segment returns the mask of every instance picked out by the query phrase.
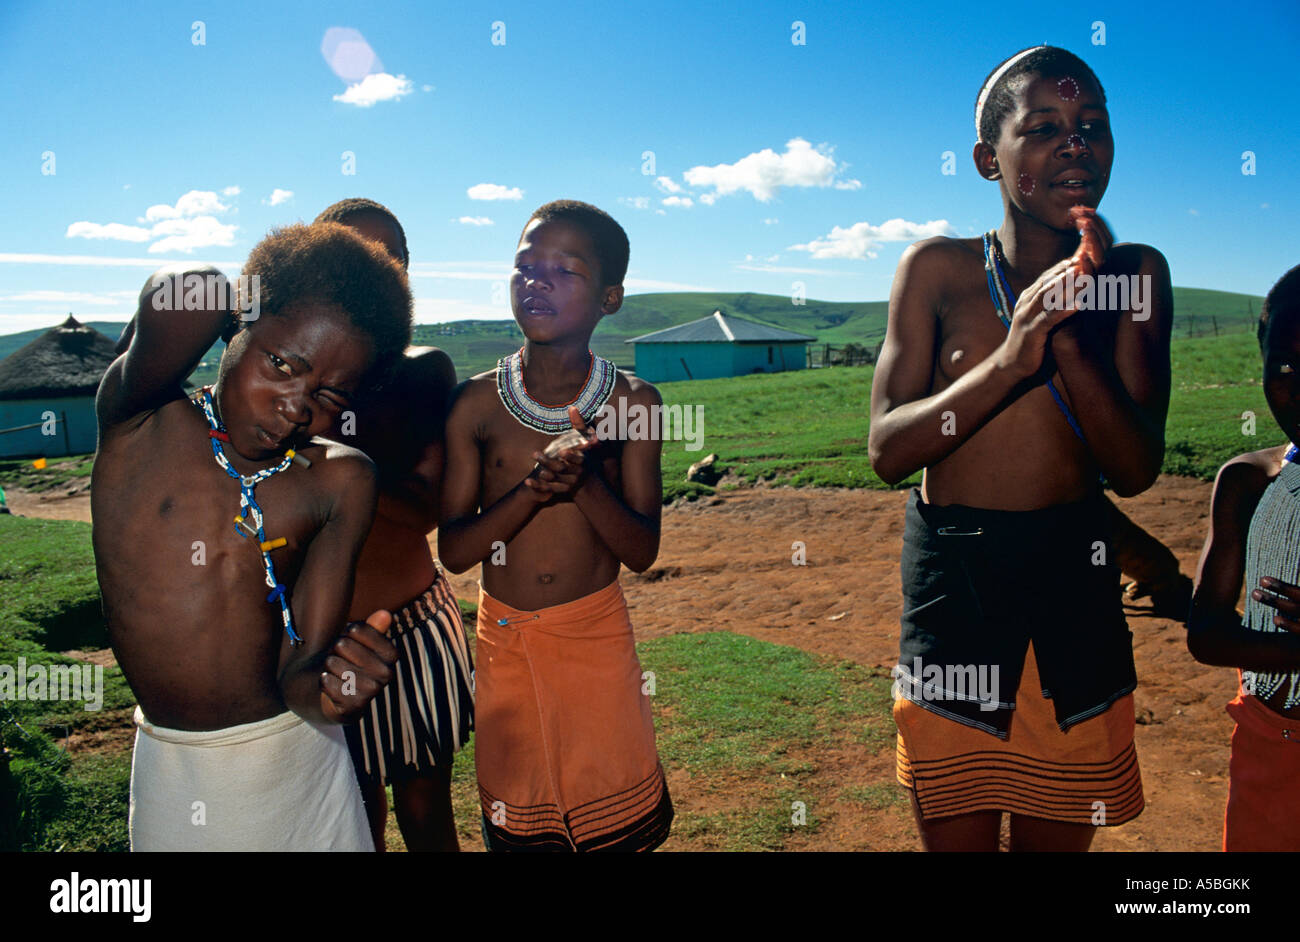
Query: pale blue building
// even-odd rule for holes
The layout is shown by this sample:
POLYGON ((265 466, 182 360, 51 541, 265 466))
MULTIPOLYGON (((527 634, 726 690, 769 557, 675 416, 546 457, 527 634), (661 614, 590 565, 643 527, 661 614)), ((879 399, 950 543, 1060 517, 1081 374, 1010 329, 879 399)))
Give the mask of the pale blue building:
POLYGON ((651 383, 712 378, 805 369, 807 364, 806 346, 816 338, 715 311, 711 316, 626 340, 635 347, 635 375, 651 383))

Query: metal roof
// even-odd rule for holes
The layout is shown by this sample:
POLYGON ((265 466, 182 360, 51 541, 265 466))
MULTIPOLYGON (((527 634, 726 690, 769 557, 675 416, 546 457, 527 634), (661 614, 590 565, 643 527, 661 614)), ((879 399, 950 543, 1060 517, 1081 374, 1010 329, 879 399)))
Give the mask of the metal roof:
POLYGON ((814 342, 816 338, 744 319, 715 310, 713 314, 707 317, 626 340, 625 343, 683 343, 687 342, 762 343, 814 342))

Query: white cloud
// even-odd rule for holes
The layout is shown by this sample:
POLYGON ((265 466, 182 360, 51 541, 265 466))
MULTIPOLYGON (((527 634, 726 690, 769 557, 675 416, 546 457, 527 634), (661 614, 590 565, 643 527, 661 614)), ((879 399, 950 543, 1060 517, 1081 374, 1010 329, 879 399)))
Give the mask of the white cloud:
POLYGON ((507 281, 511 273, 510 267, 498 262, 420 262, 411 264, 408 274, 411 279, 431 279, 483 281, 507 281))
POLYGON ((11 302, 74 304, 82 304, 112 306, 120 306, 124 303, 133 301, 139 293, 135 291, 120 291, 95 294, 86 292, 47 290, 35 290, 7 296, 0 296, 0 301, 11 302))
POLYGON ((229 207, 223 204, 215 192, 192 190, 180 197, 175 205, 160 204, 149 207, 141 221, 156 222, 160 220, 183 218, 202 215, 209 215, 228 211, 229 207))
POLYGON ((293 198, 294 194, 293 191, 278 188, 274 188, 269 197, 262 202, 274 207, 281 204, 293 198))
POLYGON ((481 183, 470 187, 466 191, 469 198, 475 200, 509 200, 516 201, 522 199, 523 191, 517 187, 509 187, 492 183, 481 183))
POLYGON ((621 204, 626 205, 638 210, 645 210, 650 208, 650 197, 619 197, 617 201, 621 204))
POLYGON ((132 242, 146 242, 152 237, 151 229, 117 223, 100 224, 86 221, 79 221, 70 224, 65 234, 66 238, 109 239, 132 242))
MULTIPOLYGON (((155 240, 147 249, 150 254, 172 251, 192 252, 196 249, 211 246, 232 246, 238 225, 222 223, 212 214, 230 211, 214 191, 191 190, 180 197, 175 205, 161 204, 150 206, 138 221, 152 223, 149 227, 115 223, 101 224, 82 220, 70 224, 65 234, 67 238, 105 239, 137 243, 155 240)), ((292 192, 276 189, 269 201, 272 206, 292 196, 292 192)), ((226 187, 225 194, 238 193, 238 187, 226 187)))
POLYGON ((213 216, 199 216, 191 219, 177 219, 161 222, 154 226, 152 235, 164 237, 147 248, 149 253, 161 253, 171 251, 190 253, 196 249, 212 246, 232 246, 237 225, 222 223, 213 216))
POLYGON ((713 287, 667 281, 629 277, 624 279, 624 286, 631 291, 670 291, 703 292, 717 290, 713 287))
POLYGON ((768 218, 764 218, 761 222, 765 225, 774 225, 779 223, 779 219, 774 217, 770 217, 768 218))
POLYGON ((235 185, 225 187, 222 191, 222 195, 229 197, 239 195, 241 191, 240 186, 235 185))
POLYGON ((693 200, 689 197, 670 196, 661 200, 662 205, 667 206, 679 206, 685 208, 690 208, 693 204, 693 200))
POLYGON ((427 93, 435 90, 435 86, 429 84, 425 84, 420 87, 422 87, 422 91, 427 93))
MULTIPOLYGON (((47 254, 43 253, 0 253, 0 264, 43 265, 52 265, 74 267, 112 267, 156 269, 160 267, 160 260, 153 258, 47 254)), ((218 261, 193 259, 191 264, 203 264, 237 272, 242 267, 243 261, 218 261)))
POLYGON ((785 153, 778 154, 769 148, 747 155, 733 164, 693 167, 683 174, 687 184, 696 187, 711 187, 713 191, 700 197, 702 203, 711 204, 718 197, 746 190, 762 203, 774 199, 781 187, 836 187, 844 189, 858 189, 862 184, 855 180, 837 180, 836 176, 843 171, 844 166, 836 162, 828 145, 823 144, 815 147, 801 137, 787 141, 785 153))
POLYGON ((807 243, 789 246, 791 250, 807 251, 813 258, 841 258, 856 259, 875 258, 881 242, 910 242, 941 235, 956 235, 955 229, 945 220, 935 220, 923 223, 910 222, 896 217, 877 226, 864 222, 858 222, 847 228, 835 226, 827 236, 807 243))
MULTIPOLYGON (((441 323, 452 321, 472 319, 503 320, 511 320, 513 315, 508 301, 498 305, 470 302, 460 298, 437 298, 415 297, 414 302, 414 322, 418 324, 441 323)), ((438 343, 435 338, 434 345, 438 343)))
POLYGON ((488 217, 462 216, 457 221, 463 225, 480 226, 489 226, 494 225, 494 221, 488 217))
POLYGON ((670 194, 678 194, 683 192, 684 188, 668 177, 664 176, 658 176, 655 181, 655 186, 663 192, 670 194))
POLYGON ((413 91, 413 83, 403 75, 394 76, 384 72, 377 72, 365 76, 360 82, 350 85, 343 93, 333 96, 334 101, 361 107, 370 107, 381 101, 396 101, 413 91))
POLYGON ((753 264, 739 263, 733 266, 736 270, 770 273, 810 275, 821 276, 836 276, 856 273, 841 272, 819 269, 784 266, 778 266, 770 264, 753 264))

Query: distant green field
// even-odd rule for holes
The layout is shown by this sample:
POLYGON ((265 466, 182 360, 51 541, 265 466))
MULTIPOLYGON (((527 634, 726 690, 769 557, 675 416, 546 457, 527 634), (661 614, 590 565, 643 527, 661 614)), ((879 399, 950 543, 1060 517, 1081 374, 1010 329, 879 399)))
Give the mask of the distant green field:
MULTIPOLYGON (((815 337, 817 344, 842 345, 855 342, 874 350, 885 336, 888 302, 827 302, 810 299, 796 306, 789 297, 747 293, 663 293, 628 296, 619 312, 600 321, 590 344, 594 352, 611 359, 622 369, 634 369, 634 347, 623 342, 630 338, 705 317, 717 310, 815 337)), ((523 337, 514 321, 479 321, 416 326, 414 343, 441 347, 451 356, 461 379, 492 368, 498 359, 520 347, 523 337)), ((1252 331, 1262 301, 1262 297, 1203 289, 1174 287, 1174 335, 1180 337, 1252 331)))
MULTIPOLYGON (((871 367, 836 368, 658 385, 666 405, 701 406, 704 416, 702 449, 688 453, 681 442, 665 442, 663 464, 666 500, 700 490, 682 484, 687 467, 710 452, 719 453, 722 464, 747 484, 759 479, 796 486, 887 487, 869 467, 867 444, 871 367)), ((1171 355, 1173 381, 1163 471, 1211 480, 1223 462, 1240 453, 1283 443, 1262 393, 1260 356, 1253 333, 1242 329, 1216 337, 1174 338, 1171 355), (1255 435, 1245 435, 1249 412, 1254 414, 1255 435)), ((912 486, 920 477, 913 477, 899 487, 912 486)))
MULTIPOLYGON (((853 342, 875 350, 883 338, 887 319, 887 301, 832 302, 810 299, 796 305, 790 297, 750 293, 704 293, 653 293, 628 296, 619 312, 601 321, 592 339, 592 349, 624 369, 634 369, 634 350, 626 339, 705 317, 717 310, 813 336, 818 344, 844 345, 853 342)), ((492 368, 500 357, 511 353, 522 344, 522 335, 513 320, 465 320, 436 325, 417 325, 412 339, 416 345, 437 346, 450 354, 461 380, 492 368)), ((1202 289, 1174 287, 1175 336, 1182 338, 1216 333, 1225 334, 1252 330, 1263 297, 1202 289)), ((223 345, 217 342, 206 356, 207 365, 190 376, 196 386, 214 381, 223 345)), ((40 335, 44 329, 0 336, 0 360, 40 335)), ((125 323, 90 321, 89 325, 116 340, 125 323)), ((61 319, 51 318, 51 326, 61 319)))

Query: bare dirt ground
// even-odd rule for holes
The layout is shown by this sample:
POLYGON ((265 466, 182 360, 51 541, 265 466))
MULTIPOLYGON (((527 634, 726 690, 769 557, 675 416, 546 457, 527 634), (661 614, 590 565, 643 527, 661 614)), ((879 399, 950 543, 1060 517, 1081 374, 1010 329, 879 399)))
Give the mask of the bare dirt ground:
MULTIPOLYGON (((723 492, 716 498, 664 508, 662 550, 654 568, 642 575, 624 572, 623 582, 639 640, 681 632, 728 630, 869 666, 887 668, 895 664, 901 599, 898 570, 905 492, 761 488, 723 492), (806 546, 806 566, 791 564, 796 540, 806 546)), ((1197 664, 1186 651, 1182 624, 1152 615, 1141 603, 1126 610, 1134 637, 1139 682, 1137 744, 1148 807, 1133 823, 1101 830, 1092 846, 1097 850, 1217 850, 1220 845, 1232 723, 1222 707, 1235 694, 1235 672, 1197 664)), ((893 793, 893 748, 875 750, 847 741, 831 749, 794 748, 814 769, 806 783, 820 827, 787 845, 797 849, 910 850, 920 848, 908 806, 893 793)), ((1205 533, 1211 485, 1196 480, 1164 476, 1144 495, 1116 502, 1138 523, 1172 549, 1187 574, 1192 575, 1205 533)), ((679 812, 705 815, 740 811, 723 782, 696 789, 685 772, 674 772, 669 780, 679 812)), ((89 520, 89 496, 45 500, 13 489, 8 492, 11 509, 23 515, 89 520)), ((477 599, 477 576, 473 572, 451 579, 460 598, 477 599)), ((774 800, 780 782, 749 781, 733 784, 774 800)), ((674 836, 664 849, 707 846, 674 836)))

